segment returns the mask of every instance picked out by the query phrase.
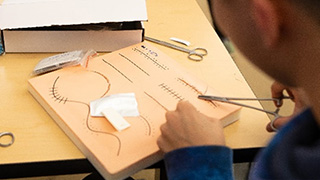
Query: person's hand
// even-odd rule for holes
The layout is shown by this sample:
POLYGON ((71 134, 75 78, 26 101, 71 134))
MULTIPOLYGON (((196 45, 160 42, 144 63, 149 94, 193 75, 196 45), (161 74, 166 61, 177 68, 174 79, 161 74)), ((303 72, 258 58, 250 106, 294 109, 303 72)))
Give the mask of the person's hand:
POLYGON ((159 147, 162 151, 166 153, 173 150, 177 149, 191 146, 212 145, 225 145, 225 138, 223 132, 223 127, 220 120, 209 117, 197 111, 195 107, 186 101, 180 101, 177 105, 176 111, 167 111, 166 116, 167 122, 160 127, 162 135, 158 138, 157 143, 159 147))
MULTIPOLYGON (((274 127, 277 129, 281 128, 284 125, 288 122, 296 115, 300 113, 306 106, 306 101, 304 98, 304 93, 302 89, 296 89, 288 87, 283 85, 278 82, 274 82, 271 87, 272 96, 273 98, 277 98, 281 100, 279 104, 278 105, 275 101, 275 106, 277 107, 281 107, 283 103, 282 100, 282 99, 284 96, 284 91, 286 91, 291 98, 292 96, 292 102, 293 100, 295 104, 293 112, 290 116, 280 117, 274 122, 274 127)), ((272 132, 274 131, 271 127, 270 123, 269 122, 266 128, 268 132, 272 132)))

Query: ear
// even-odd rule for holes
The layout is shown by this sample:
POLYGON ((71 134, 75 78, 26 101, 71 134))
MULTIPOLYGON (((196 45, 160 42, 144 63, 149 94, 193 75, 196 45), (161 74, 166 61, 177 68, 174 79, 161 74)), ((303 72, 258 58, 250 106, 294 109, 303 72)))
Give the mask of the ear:
POLYGON ((252 8, 253 16, 257 29, 258 30, 265 45, 265 46, 270 48, 274 47, 278 40, 279 40, 280 28, 280 20, 278 15, 277 8, 276 4, 271 0, 252 0, 253 6, 252 8))

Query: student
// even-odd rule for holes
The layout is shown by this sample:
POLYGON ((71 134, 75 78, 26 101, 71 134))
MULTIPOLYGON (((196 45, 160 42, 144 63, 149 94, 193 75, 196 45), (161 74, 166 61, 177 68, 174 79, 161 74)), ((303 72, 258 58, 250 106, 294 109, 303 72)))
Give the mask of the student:
MULTIPOLYGON (((216 0, 211 3, 218 26, 235 44, 249 60, 281 84, 273 85, 273 96, 281 96, 284 86, 297 88, 302 92, 294 95, 309 105, 301 111, 282 127, 269 144, 257 157, 257 162, 250 172, 250 179, 320 179, 320 82, 320 23, 320 1, 312 0, 216 0)), ((165 154, 164 159, 169 179, 233 179, 232 170, 232 151, 226 146, 222 127, 219 121, 198 112, 190 103, 183 101, 177 104, 177 109, 166 114, 167 122, 161 126, 162 135, 158 138, 158 145, 165 154)), ((295 106, 300 109, 299 100, 295 106)))

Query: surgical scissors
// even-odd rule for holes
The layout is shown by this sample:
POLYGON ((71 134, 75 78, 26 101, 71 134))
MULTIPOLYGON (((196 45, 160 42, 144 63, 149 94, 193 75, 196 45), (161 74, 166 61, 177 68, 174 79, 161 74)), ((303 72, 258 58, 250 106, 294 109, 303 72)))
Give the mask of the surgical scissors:
POLYGON ((145 36, 144 39, 158 44, 163 45, 167 47, 182 51, 183 52, 189 53, 188 58, 195 61, 199 61, 203 60, 203 56, 206 56, 208 53, 208 51, 204 48, 197 47, 197 48, 190 50, 186 48, 175 45, 167 42, 156 39, 149 37, 145 36))
POLYGON ((223 97, 215 96, 199 95, 198 98, 200 99, 216 101, 232 104, 244 107, 249 108, 260 111, 270 114, 274 116, 274 119, 272 119, 270 125, 273 130, 277 131, 277 130, 274 126, 274 124, 275 120, 282 116, 279 115, 280 108, 276 108, 276 110, 274 111, 270 111, 266 110, 240 103, 232 101, 230 100, 241 100, 250 101, 254 100, 261 101, 275 101, 277 105, 280 105, 282 99, 292 99, 292 97, 286 96, 285 96, 281 98, 241 98, 223 97))
POLYGON ((0 139, 5 136, 9 136, 11 138, 10 142, 6 143, 1 143, 0 141, 0 147, 7 147, 13 144, 15 140, 15 138, 13 134, 14 133, 8 132, 0 132, 0 139))

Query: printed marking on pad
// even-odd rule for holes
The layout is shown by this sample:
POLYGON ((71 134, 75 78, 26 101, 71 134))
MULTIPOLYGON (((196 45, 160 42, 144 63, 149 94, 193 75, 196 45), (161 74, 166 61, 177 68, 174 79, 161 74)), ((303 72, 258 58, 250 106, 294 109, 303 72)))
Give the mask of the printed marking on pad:
POLYGON ((111 108, 107 108, 102 111, 102 113, 112 125, 116 130, 120 132, 121 131, 129 127, 130 127, 130 125, 118 112, 111 108))

